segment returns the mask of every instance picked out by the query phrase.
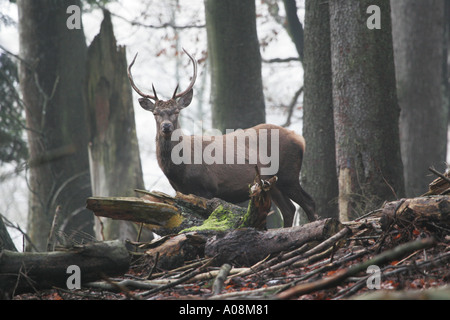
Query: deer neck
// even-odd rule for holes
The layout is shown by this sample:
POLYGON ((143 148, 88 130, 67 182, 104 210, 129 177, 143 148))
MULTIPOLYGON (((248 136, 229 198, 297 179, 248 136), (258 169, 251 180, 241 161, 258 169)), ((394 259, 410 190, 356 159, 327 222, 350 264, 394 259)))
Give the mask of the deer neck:
POLYGON ((161 134, 158 134, 156 140, 156 150, 158 163, 160 167, 166 176, 171 180, 182 177, 181 176, 183 164, 178 165, 174 164, 172 157, 172 151, 174 147, 182 141, 186 136, 182 135, 179 140, 172 141, 171 137, 167 137, 161 134))

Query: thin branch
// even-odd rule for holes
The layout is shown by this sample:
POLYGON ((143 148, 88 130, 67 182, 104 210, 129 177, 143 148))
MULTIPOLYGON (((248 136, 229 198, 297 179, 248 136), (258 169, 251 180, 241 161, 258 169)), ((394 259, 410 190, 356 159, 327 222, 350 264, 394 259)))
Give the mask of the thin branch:
POLYGON ((286 58, 280 58, 266 59, 262 59, 262 62, 267 63, 286 63, 291 62, 293 61, 298 62, 301 60, 297 57, 290 57, 286 58))
POLYGON ((211 264, 214 259, 211 259, 208 261, 199 268, 192 271, 178 279, 163 286, 162 287, 153 289, 139 294, 138 296, 143 297, 171 288, 179 284, 183 283, 197 275, 201 273, 205 268, 211 264))
POLYGON ((164 23, 160 25, 148 24, 143 23, 136 20, 132 21, 118 14, 111 12, 105 7, 101 5, 97 6, 103 10, 106 10, 110 12, 111 15, 128 23, 132 26, 138 26, 153 29, 163 29, 169 27, 176 30, 195 28, 201 29, 206 27, 206 25, 205 24, 197 25, 187 25, 183 26, 175 25, 171 23, 164 23))
POLYGON ((291 125, 291 120, 293 113, 295 107, 297 103, 297 101, 303 90, 304 89, 303 84, 296 92, 290 103, 288 107, 288 116, 286 121, 285 124, 281 125, 284 127, 287 127, 291 125))
POLYGON ((0 44, 0 49, 2 50, 7 54, 13 57, 23 63, 27 65, 27 67, 31 68, 31 64, 29 62, 22 58, 20 56, 13 53, 1 45, 0 44))
POLYGON ((289 289, 279 294, 278 298, 283 299, 287 299, 294 296, 298 296, 319 290, 325 289, 338 284, 347 278, 356 275, 360 272, 366 271, 369 266, 374 265, 382 265, 390 261, 400 258, 417 250, 429 248, 435 245, 436 241, 432 238, 427 238, 406 243, 384 252, 378 255, 373 258, 344 270, 336 272, 335 275, 327 278, 322 278, 316 281, 308 283, 303 283, 289 289))
POLYGON ((5 226, 16 229, 17 230, 24 236, 27 241, 27 242, 36 252, 40 252, 39 251, 35 245, 33 243, 30 237, 21 229, 19 225, 15 225, 2 214, 0 212, 0 217, 4 219, 3 220, 5 224, 5 226))
POLYGON ((430 167, 429 170, 430 171, 447 182, 450 183, 450 179, 436 170, 432 167, 430 167))

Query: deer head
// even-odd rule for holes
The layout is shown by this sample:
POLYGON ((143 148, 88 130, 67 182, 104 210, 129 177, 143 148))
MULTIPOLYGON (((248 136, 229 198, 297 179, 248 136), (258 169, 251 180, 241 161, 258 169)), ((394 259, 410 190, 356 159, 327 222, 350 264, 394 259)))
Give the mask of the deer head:
POLYGON ((193 64, 193 76, 187 89, 179 93, 177 93, 179 85, 177 85, 171 99, 165 101, 158 98, 154 85, 152 83, 153 95, 143 93, 135 84, 131 73, 131 69, 134 64, 137 57, 137 53, 128 68, 128 77, 132 87, 142 98, 138 99, 142 108, 153 113, 158 126, 158 135, 169 138, 174 130, 179 128, 178 121, 178 116, 180 111, 191 103, 193 95, 193 87, 195 83, 197 75, 197 62, 184 48, 183 50, 189 57, 193 64))

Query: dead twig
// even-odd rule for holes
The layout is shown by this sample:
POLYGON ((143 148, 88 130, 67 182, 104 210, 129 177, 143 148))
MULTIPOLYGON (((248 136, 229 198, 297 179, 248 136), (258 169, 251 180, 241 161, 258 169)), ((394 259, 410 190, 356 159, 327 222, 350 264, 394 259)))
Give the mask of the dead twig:
POLYGON ((382 253, 371 259, 357 265, 355 265, 347 269, 336 272, 332 277, 325 278, 309 283, 303 283, 282 292, 278 294, 278 298, 283 299, 288 299, 293 297, 328 288, 337 285, 347 278, 355 275, 362 271, 366 271, 369 266, 374 265, 381 265, 409 254, 417 250, 429 248, 436 244, 433 238, 427 238, 425 239, 418 240, 404 244, 382 253))
POLYGON ((185 282, 197 275, 201 273, 207 267, 211 264, 214 259, 212 258, 197 269, 194 270, 190 272, 184 276, 159 288, 152 289, 148 291, 138 294, 139 297, 144 297, 149 296, 160 291, 162 291, 173 287, 177 285, 185 282))
POLYGON ((213 295, 215 295, 220 294, 224 286, 224 283, 231 269, 232 268, 230 264, 224 264, 220 269, 218 274, 213 284, 213 295))
MULTIPOLYGON (((342 239, 346 236, 351 232, 350 228, 345 227, 340 231, 334 235, 308 251, 304 255, 295 256, 291 258, 276 264, 268 269, 262 270, 259 274, 269 271, 273 271, 278 270, 284 267, 293 265, 293 264, 302 259, 306 259, 306 258, 311 256, 316 255, 327 249, 331 247, 337 242, 342 239)), ((331 250, 326 252, 327 254, 331 253, 331 250)), ((324 255, 320 255, 321 258, 324 258, 324 255)))

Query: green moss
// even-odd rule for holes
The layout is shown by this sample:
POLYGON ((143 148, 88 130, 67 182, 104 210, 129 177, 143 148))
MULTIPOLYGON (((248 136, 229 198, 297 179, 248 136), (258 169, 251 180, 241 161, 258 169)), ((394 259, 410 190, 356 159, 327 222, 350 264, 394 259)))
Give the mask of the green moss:
POLYGON ((204 222, 201 226, 197 226, 185 229, 180 232, 180 233, 196 231, 224 231, 234 229, 237 222, 242 216, 238 214, 229 209, 225 208, 223 205, 219 205, 204 222))
POLYGON ((252 200, 250 200, 248 204, 247 211, 243 217, 242 218, 240 223, 239 224, 238 228, 242 228, 249 227, 251 214, 250 215, 251 210, 252 200))

